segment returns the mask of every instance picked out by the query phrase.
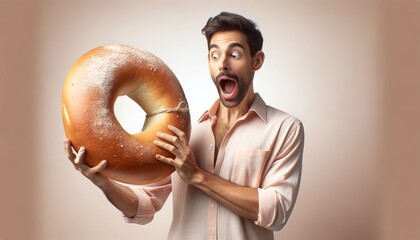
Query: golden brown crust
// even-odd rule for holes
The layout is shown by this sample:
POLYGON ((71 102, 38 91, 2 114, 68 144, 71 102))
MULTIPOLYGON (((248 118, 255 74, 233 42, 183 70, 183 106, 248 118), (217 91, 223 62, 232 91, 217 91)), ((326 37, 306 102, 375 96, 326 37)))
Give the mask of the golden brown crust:
POLYGON ((181 86, 172 71, 159 58, 148 52, 124 45, 106 45, 93 49, 80 57, 69 72, 64 84, 62 95, 62 110, 63 122, 66 135, 71 141, 77 151, 82 145, 87 149, 85 160, 87 165, 94 166, 104 159, 108 160, 108 166, 100 173, 117 181, 135 184, 146 184, 160 180, 167 176, 174 171, 173 167, 155 159, 156 154, 171 156, 171 154, 155 146, 152 142, 157 139, 156 135, 157 131, 169 133, 167 125, 173 125, 181 129, 189 138, 191 129, 189 111, 177 111, 167 112, 148 117, 143 127, 143 131, 133 135, 128 133, 121 127, 114 114, 113 106, 118 96, 127 95, 142 107, 146 114, 152 114, 163 110, 176 108, 182 102, 187 102, 181 86))

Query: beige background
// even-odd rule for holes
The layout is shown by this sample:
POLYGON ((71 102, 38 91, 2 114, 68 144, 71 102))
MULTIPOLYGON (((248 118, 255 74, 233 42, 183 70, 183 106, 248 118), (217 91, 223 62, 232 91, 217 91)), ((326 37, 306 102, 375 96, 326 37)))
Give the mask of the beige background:
MULTIPOLYGON (((115 1, 0 0, 0 236, 0 240, 149 239, 165 239, 172 215, 170 200, 151 224, 144 226, 126 224, 117 210, 108 202, 100 191, 75 171, 65 157, 62 147, 63 132, 61 122, 61 87, 66 74, 76 59, 84 52, 98 45, 108 43, 126 43, 154 52, 169 65, 181 81, 191 106, 194 120, 217 96, 208 75, 205 40, 200 31, 207 18, 225 10, 241 13, 257 21, 265 38, 266 63, 256 76, 255 87, 269 104, 298 116, 305 123, 306 133, 303 179, 299 197, 289 223, 281 232, 276 233, 276 239, 354 240, 409 240, 420 239, 420 126, 420 1, 220 1, 115 1)), ((134 111, 131 104, 122 100, 119 104, 120 117, 127 128, 139 125, 128 120, 128 113, 134 111)))

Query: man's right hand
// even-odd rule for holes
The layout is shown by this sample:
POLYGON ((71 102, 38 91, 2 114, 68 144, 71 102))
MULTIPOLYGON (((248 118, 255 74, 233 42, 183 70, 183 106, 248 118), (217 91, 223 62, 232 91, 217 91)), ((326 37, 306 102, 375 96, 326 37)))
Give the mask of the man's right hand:
POLYGON ((75 152, 69 139, 64 139, 64 146, 67 157, 71 162, 76 170, 80 172, 86 177, 90 180, 96 185, 99 186, 105 182, 107 178, 100 174, 100 171, 104 169, 107 165, 107 161, 105 160, 101 161, 97 166, 91 167, 87 166, 84 162, 84 156, 86 149, 82 146, 77 153, 75 152))
POLYGON ((104 169, 107 164, 106 160, 101 161, 97 166, 91 167, 87 166, 84 162, 85 147, 81 147, 77 153, 73 148, 70 139, 64 139, 64 146, 67 157, 72 163, 77 170, 90 180, 103 191, 109 201, 122 212, 125 216, 130 218, 135 216, 137 212, 139 203, 137 195, 127 186, 122 185, 100 174, 100 171, 104 169))

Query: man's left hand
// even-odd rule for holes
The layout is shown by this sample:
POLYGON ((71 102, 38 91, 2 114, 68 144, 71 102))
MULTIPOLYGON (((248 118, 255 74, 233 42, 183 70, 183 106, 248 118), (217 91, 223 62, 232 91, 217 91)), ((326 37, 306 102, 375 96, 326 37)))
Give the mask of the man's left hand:
POLYGON ((202 180, 201 174, 203 170, 199 168, 196 162, 195 157, 193 152, 188 144, 188 140, 185 133, 179 129, 173 126, 169 125, 168 128, 174 135, 158 132, 157 135, 160 139, 167 141, 165 142, 157 140, 153 143, 163 149, 173 154, 175 158, 171 158, 160 155, 156 155, 157 159, 163 162, 174 166, 177 172, 181 178, 187 183, 193 184, 198 181, 202 180))

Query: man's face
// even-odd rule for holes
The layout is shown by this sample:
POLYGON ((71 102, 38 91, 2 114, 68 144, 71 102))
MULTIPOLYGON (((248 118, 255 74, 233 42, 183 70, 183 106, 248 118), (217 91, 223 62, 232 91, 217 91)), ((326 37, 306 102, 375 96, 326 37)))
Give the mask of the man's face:
POLYGON ((220 99, 225 107, 231 108, 236 106, 249 94, 253 94, 252 82, 255 70, 253 67, 253 60, 250 54, 250 50, 246 40, 246 36, 238 31, 225 31, 215 33, 211 39, 208 59, 209 57, 209 63, 210 73, 218 91, 220 99))

